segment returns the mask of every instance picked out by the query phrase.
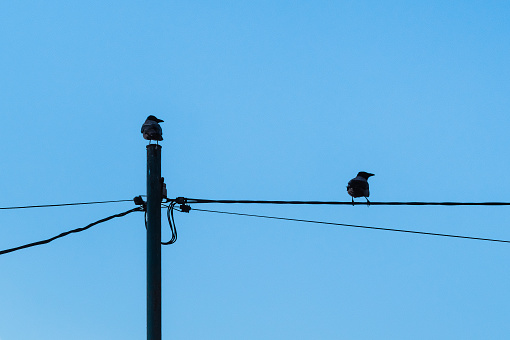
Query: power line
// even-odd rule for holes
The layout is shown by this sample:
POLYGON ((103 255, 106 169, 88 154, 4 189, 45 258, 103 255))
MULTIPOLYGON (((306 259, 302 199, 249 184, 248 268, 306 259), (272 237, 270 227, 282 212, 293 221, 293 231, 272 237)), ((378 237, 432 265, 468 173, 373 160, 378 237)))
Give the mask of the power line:
MULTIPOLYGON (((291 205, 367 205, 367 202, 353 202, 325 201, 304 201, 290 200, 292 201, 284 200, 228 200, 206 199, 202 199, 179 197, 178 198, 171 200, 180 204, 186 203, 190 204, 203 203, 237 204, 268 204, 291 205)), ((370 205, 399 206, 403 205, 408 206, 510 206, 510 202, 370 202, 370 205)))
POLYGON ((445 237, 467 239, 474 240, 495 242, 504 243, 510 243, 510 241, 506 240, 494 239, 468 236, 437 233, 418 231, 389 228, 356 225, 339 223, 309 220, 290 218, 251 214, 221 211, 202 209, 191 208, 191 210, 223 214, 224 214, 253 217, 271 219, 300 222, 320 224, 359 228, 387 231, 407 233, 417 234, 424 235, 445 237))
POLYGON ((92 223, 84 227, 79 228, 64 232, 58 235, 48 239, 35 242, 13 248, 0 251, 0 255, 6 254, 12 252, 23 249, 39 245, 46 244, 52 241, 57 239, 68 235, 72 233, 77 233, 88 229, 95 225, 105 222, 109 220, 117 217, 121 217, 133 212, 137 211, 141 211, 144 209, 140 207, 137 207, 130 210, 114 215, 107 217, 92 223))
MULTIPOLYGON (((167 200, 170 202, 175 202, 179 203, 183 202, 190 203, 209 203, 232 204, 268 204, 291 205, 366 205, 366 202, 355 202, 323 201, 270 200, 227 200, 205 199, 201 199, 178 197, 179 198, 167 200)), ((402 205, 419 206, 423 206, 427 205, 432 206, 509 206, 510 202, 370 202, 370 205, 378 205, 397 206, 402 205)), ((126 199, 122 200, 115 200, 101 201, 83 202, 69 203, 21 206, 0 207, 0 210, 27 209, 32 208, 60 207, 65 206, 87 205, 126 202, 132 202, 132 199, 126 199)))
POLYGON ((128 200, 116 200, 102 201, 88 202, 68 203, 56 204, 36 205, 22 206, 4 207, 0 207, 0 210, 23 209, 34 208, 54 207, 69 206, 81 205, 100 204, 110 203, 127 202, 133 202, 133 198, 128 200))

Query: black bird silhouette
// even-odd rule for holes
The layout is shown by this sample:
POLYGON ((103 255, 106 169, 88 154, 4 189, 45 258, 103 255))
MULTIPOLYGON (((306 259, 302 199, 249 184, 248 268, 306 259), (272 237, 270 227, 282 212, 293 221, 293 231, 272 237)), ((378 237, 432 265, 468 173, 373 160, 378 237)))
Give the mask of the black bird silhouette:
POLYGON ((163 120, 159 119, 152 115, 149 115, 146 120, 142 126, 141 130, 144 139, 149 140, 149 144, 151 140, 162 141, 163 139, 162 134, 162 130, 159 124, 161 122, 163 122, 163 120))
POLYGON ((353 198, 361 197, 365 197, 367 201, 367 205, 370 205, 368 198, 370 194, 369 189, 368 178, 375 175, 373 174, 362 171, 357 174, 357 176, 349 181, 347 187, 347 191, 350 196, 352 196, 352 202, 354 206, 354 202, 353 198))

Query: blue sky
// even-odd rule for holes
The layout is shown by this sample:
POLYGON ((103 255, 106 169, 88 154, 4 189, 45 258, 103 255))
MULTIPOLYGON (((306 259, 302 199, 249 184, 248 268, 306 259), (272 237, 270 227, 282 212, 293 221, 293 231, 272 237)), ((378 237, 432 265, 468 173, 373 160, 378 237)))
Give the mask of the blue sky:
MULTIPOLYGON (((350 200, 344 186, 360 169, 377 174, 371 180, 371 201, 509 201, 508 161, 510 92, 510 5, 502 1, 346 1, 168 2, 114 1, 108 2, 21 1, 0 3, 0 121, 3 127, 0 206, 7 206, 126 199, 145 193, 146 149, 139 128, 149 113, 165 120, 162 165, 170 197, 288 200, 350 200)), ((163 248, 163 338, 181 339, 506 339, 509 332, 509 245, 192 212, 176 214, 178 242, 163 248)), ((145 335, 145 232, 142 214, 137 212, 52 243, 0 256, 0 339, 143 339, 145 335)), ((420 207, 354 206, 316 207, 207 205, 212 209, 510 240, 507 207, 420 207)), ((0 211, 0 250, 40 240, 135 207, 130 202, 88 206, 0 211)), ((163 237, 168 238, 168 226, 163 220, 163 237)))

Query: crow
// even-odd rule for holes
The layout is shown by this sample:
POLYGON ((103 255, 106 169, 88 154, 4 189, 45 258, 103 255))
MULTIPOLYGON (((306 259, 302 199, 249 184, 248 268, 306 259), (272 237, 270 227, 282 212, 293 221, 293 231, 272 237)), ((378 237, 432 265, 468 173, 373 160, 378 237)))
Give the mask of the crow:
POLYGON ((159 124, 161 122, 163 122, 163 120, 159 119, 152 115, 149 115, 146 120, 142 126, 141 130, 144 139, 149 140, 149 144, 151 140, 162 141, 163 139, 162 134, 162 130, 159 124))
POLYGON ((357 174, 357 176, 349 181, 347 187, 347 191, 350 196, 352 196, 352 202, 354 206, 354 202, 353 198, 358 197, 365 197, 367 201, 367 205, 370 205, 370 201, 368 200, 369 194, 370 196, 369 189, 368 178, 375 175, 373 174, 362 171, 357 174))

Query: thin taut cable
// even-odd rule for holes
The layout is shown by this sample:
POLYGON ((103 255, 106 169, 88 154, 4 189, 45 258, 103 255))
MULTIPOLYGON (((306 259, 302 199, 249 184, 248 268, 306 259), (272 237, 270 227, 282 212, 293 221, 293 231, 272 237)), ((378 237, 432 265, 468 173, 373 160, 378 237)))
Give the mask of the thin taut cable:
POLYGON ((494 239, 468 236, 437 233, 418 231, 390 228, 367 226, 356 225, 339 223, 319 221, 290 218, 250 214, 243 213, 229 212, 211 210, 201 209, 192 208, 191 210, 206 212, 225 214, 243 216, 256 217, 261 218, 282 220, 300 222, 320 224, 340 226, 349 227, 369 229, 387 231, 417 234, 424 235, 445 237, 467 239, 474 240, 495 242, 504 243, 510 243, 510 241, 506 240, 494 239))
POLYGON ((59 207, 64 206, 66 206, 85 205, 96 204, 115 203, 124 202, 133 202, 133 198, 128 200, 114 200, 104 201, 86 202, 70 203, 56 204, 36 205, 22 206, 4 207, 0 207, 0 210, 23 209, 32 208, 59 207))

